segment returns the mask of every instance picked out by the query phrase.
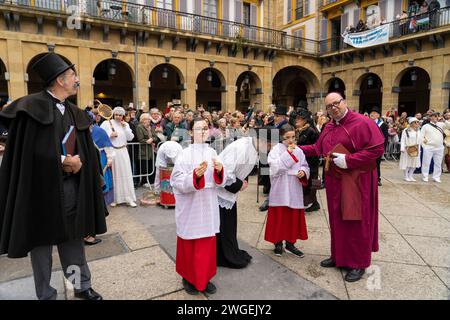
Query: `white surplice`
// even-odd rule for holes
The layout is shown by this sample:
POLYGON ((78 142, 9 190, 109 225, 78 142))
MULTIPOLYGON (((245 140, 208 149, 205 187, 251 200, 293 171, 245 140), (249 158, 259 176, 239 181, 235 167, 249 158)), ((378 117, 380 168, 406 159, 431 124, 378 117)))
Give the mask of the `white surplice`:
MULTIPOLYGON (((226 169, 225 176, 226 179, 225 186, 231 185, 236 182, 236 178, 243 180, 251 173, 258 160, 258 154, 253 144, 253 137, 243 137, 231 143, 220 153, 219 157, 221 161, 226 169)), ((237 200, 238 193, 231 193, 221 186, 218 190, 219 202, 220 207, 231 210, 237 200)))
POLYGON ((269 206, 273 207, 278 206, 286 206, 295 209, 304 209, 303 194, 303 188, 299 179, 296 175, 302 169, 305 173, 307 178, 309 178, 310 171, 303 151, 297 147, 291 153, 297 158, 298 162, 295 161, 288 151, 286 146, 282 143, 276 144, 268 154, 268 163, 270 167, 270 172, 271 190, 269 196, 269 206))
POLYGON ((114 203, 124 203, 135 202, 136 200, 135 192, 133 182, 131 164, 127 148, 126 149, 127 142, 132 140, 134 136, 128 124, 124 127, 118 122, 114 120, 109 121, 104 121, 101 126, 107 133, 109 137, 113 131, 112 126, 119 137, 111 138, 110 139, 115 148, 115 156, 113 160, 112 167, 114 191, 114 203))
MULTIPOLYGON (((225 177, 220 185, 217 185, 214 180, 213 158, 219 160, 216 151, 211 148, 206 144, 196 144, 194 143, 183 150, 181 154, 177 159, 171 177, 170 182, 173 189, 176 201, 175 212, 177 235, 183 239, 196 239, 214 236, 219 232, 220 220, 217 191, 217 186, 223 186, 226 181, 225 177), (203 189, 197 190, 194 186, 194 169, 200 165, 202 161, 207 161, 208 165, 207 169, 204 175, 205 185, 203 189)), ((227 171, 224 165, 224 173, 227 171)))

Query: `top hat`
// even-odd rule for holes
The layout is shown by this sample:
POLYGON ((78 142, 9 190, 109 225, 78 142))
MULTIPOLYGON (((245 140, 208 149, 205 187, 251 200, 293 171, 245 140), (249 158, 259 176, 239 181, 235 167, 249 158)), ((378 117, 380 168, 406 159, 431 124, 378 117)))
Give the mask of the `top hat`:
POLYGON ((381 114, 381 110, 377 107, 375 107, 371 109, 370 112, 371 114, 371 112, 375 112, 379 114, 380 116, 381 114))
POLYGON ((281 105, 276 105, 276 110, 275 108, 274 114, 278 115, 282 115, 287 116, 287 107, 284 105, 279 104, 281 105))
POLYGON ((300 100, 297 105, 297 108, 301 108, 306 109, 308 108, 308 102, 304 100, 300 100))
POLYGON ((60 56, 54 53, 48 53, 37 61, 32 67, 32 68, 39 76, 45 83, 46 86, 53 80, 63 73, 67 70, 74 67, 74 63, 70 65, 63 60, 60 56))

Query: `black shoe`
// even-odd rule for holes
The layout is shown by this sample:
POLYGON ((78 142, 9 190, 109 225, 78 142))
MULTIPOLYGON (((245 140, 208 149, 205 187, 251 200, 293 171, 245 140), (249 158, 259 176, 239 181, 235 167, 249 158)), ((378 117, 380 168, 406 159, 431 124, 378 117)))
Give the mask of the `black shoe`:
POLYGON ((274 254, 277 256, 281 256, 283 252, 283 246, 282 242, 280 242, 275 244, 274 254))
POLYGON ((317 202, 316 202, 312 204, 313 205, 308 208, 304 210, 306 211, 304 212, 311 212, 320 210, 320 204, 317 202))
POLYGON ((75 297, 80 299, 87 300, 103 300, 102 296, 96 292, 91 288, 81 292, 75 292, 75 297))
POLYGON ((304 253, 297 248, 292 244, 287 242, 285 247, 286 251, 287 252, 295 255, 299 257, 299 258, 303 258, 304 257, 304 253))
POLYGON ((352 269, 346 274, 345 279, 348 282, 353 282, 357 281, 361 279, 365 272, 365 269, 352 269))
POLYGON ((195 287, 195 286, 190 283, 185 279, 183 277, 182 282, 183 286, 186 292, 191 295, 198 295, 199 293, 199 292, 195 287))
POLYGON ((382 186, 381 180, 378 181, 378 186, 382 186))
POLYGON ((102 242, 102 240, 97 238, 93 238, 95 239, 92 241, 90 241, 84 240, 85 245, 92 246, 97 244, 101 242, 102 242))
POLYGON ((209 282, 208 283, 206 289, 203 291, 209 294, 215 294, 217 290, 215 285, 213 283, 209 282))
POLYGON ((259 208, 259 211, 267 211, 269 207, 269 202, 268 197, 264 202, 259 208))
POLYGON ((326 259, 322 261, 321 260, 320 266, 325 268, 329 268, 336 267, 336 265, 334 261, 330 258, 329 258, 327 259, 326 259))

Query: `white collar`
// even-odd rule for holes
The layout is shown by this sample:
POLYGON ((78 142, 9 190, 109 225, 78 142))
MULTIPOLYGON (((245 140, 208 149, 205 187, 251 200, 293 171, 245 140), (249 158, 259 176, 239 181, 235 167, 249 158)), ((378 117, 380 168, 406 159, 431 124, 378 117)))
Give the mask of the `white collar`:
POLYGON ((341 118, 335 120, 336 122, 337 123, 338 123, 346 116, 348 112, 348 108, 347 108, 344 114, 341 118))

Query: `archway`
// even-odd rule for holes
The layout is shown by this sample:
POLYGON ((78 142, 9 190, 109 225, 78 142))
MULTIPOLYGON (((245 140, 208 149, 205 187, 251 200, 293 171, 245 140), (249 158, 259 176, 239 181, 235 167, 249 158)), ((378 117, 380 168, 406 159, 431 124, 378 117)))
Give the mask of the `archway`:
POLYGON ((333 77, 328 81, 328 85, 326 86, 327 90, 327 93, 336 92, 338 92, 344 98, 346 98, 346 96, 345 92, 346 88, 345 84, 342 79, 341 79, 337 77, 333 77))
POLYGON ((172 65, 168 64, 160 64, 154 68, 151 72, 149 76, 149 83, 150 87, 149 92, 149 108, 158 108, 163 110, 166 106, 167 102, 171 101, 175 99, 181 99, 181 90, 183 90, 184 83, 183 78, 181 72, 177 68, 172 65))
POLYGON ((282 104, 295 107, 300 106, 307 107, 308 105, 307 96, 311 94, 315 87, 317 87, 319 82, 314 74, 308 70, 297 66, 290 66, 282 69, 277 72, 273 80, 273 97, 272 99, 274 104, 282 104))
POLYGON ((216 110, 217 111, 221 110, 222 106, 222 95, 224 91, 225 85, 225 81, 223 75, 217 69, 211 68, 206 68, 200 72, 197 78, 196 82, 197 86, 196 97, 196 105, 203 104, 205 110, 212 111, 216 110))
POLYGON ((132 69, 123 61, 116 59, 108 59, 99 63, 95 68, 93 76, 95 81, 94 88, 94 99, 97 99, 103 103, 107 104, 113 108, 117 106, 128 107, 133 101, 133 78, 132 69))
POLYGON ((427 71, 421 68, 413 67, 405 70, 399 75, 400 79, 399 83, 400 91, 398 99, 398 113, 406 112, 408 116, 412 116, 417 113, 424 113, 429 109, 430 93, 430 77, 427 71))
MULTIPOLYGON (((39 76, 32 68, 33 65, 41 58, 48 53, 41 53, 31 59, 31 60, 28 64, 26 74, 27 72, 28 77, 27 84, 27 90, 28 94, 31 94, 39 92, 43 90, 45 86, 44 82, 39 76)), ((68 98, 69 101, 75 104, 77 104, 77 95, 68 98)), ((63 56, 58 54, 67 64, 71 65, 72 63, 70 60, 63 56)))
POLYGON ((382 111, 382 82, 379 76, 373 73, 369 73, 363 76, 360 86, 359 109, 360 113, 370 112, 374 107, 382 111))
POLYGON ((6 71, 7 73, 6 67, 2 60, 0 58, 0 109, 7 103, 9 98, 8 87, 8 83, 6 79, 6 71))
MULTIPOLYGON (((250 105, 259 100, 259 98, 262 93, 262 86, 261 81, 255 73, 250 71, 247 71, 240 74, 236 82, 236 110, 246 113, 250 105)), ((260 108, 261 106, 257 107, 260 108)))

